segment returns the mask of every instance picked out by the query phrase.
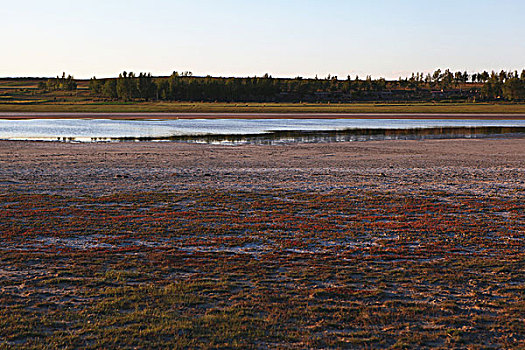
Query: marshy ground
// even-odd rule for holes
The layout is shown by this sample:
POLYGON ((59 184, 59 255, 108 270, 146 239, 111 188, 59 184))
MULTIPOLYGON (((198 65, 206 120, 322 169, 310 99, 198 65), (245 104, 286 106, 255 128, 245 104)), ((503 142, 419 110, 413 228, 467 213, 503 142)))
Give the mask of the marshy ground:
POLYGON ((0 142, 0 348, 99 348, 124 347, 213 348, 421 348, 521 348, 525 346, 525 139, 482 140, 383 141, 265 146, 219 146, 162 142, 131 142, 83 144, 48 142, 0 142))

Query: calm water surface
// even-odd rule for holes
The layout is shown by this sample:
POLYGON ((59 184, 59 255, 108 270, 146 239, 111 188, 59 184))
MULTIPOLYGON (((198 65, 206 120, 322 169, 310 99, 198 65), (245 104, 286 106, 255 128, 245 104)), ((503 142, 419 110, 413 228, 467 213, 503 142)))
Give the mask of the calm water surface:
POLYGON ((166 139, 172 137, 183 137, 185 142, 191 142, 191 137, 195 136, 196 141, 203 140, 202 136, 209 135, 247 135, 270 134, 283 131, 312 133, 317 131, 321 132, 328 132, 349 130, 406 129, 461 127, 525 127, 525 120, 496 120, 404 119, 191 119, 169 120, 122 120, 100 119, 31 119, 29 120, 0 120, 0 139, 7 140, 50 140, 89 141, 103 141, 125 139, 166 139))

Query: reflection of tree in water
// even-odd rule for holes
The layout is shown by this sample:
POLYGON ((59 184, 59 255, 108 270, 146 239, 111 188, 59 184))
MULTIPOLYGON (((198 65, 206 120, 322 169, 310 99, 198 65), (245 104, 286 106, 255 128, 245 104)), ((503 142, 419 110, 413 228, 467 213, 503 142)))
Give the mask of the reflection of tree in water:
POLYGON ((506 127, 484 126, 482 127, 440 127, 426 128, 392 129, 380 128, 335 130, 325 131, 270 131, 265 133, 251 134, 225 134, 203 135, 182 135, 163 137, 141 137, 137 138, 131 137, 116 138, 115 140, 125 141, 129 140, 150 141, 157 140, 198 143, 268 144, 285 143, 310 143, 377 140, 408 140, 431 139, 512 137, 525 137, 525 127, 506 127))

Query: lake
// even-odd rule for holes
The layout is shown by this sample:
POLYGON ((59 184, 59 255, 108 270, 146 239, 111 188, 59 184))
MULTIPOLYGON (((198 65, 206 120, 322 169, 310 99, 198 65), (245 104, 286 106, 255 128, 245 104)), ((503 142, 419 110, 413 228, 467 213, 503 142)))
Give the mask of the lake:
POLYGON ((135 120, 89 119, 48 119, 4 120, 0 119, 0 140, 34 140, 84 142, 133 140, 195 142, 232 144, 243 143, 325 142, 346 141, 359 141, 383 139, 403 139, 477 137, 525 137, 525 120, 425 119, 215 119, 135 120))

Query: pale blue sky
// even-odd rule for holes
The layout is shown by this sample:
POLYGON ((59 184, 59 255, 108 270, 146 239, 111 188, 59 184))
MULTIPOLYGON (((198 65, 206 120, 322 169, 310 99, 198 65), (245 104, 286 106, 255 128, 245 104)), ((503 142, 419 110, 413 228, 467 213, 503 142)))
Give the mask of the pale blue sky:
POLYGON ((0 7, 2 52, 0 56, 0 76, 53 76, 65 71, 79 78, 116 76, 121 70, 150 72, 156 75, 168 75, 173 71, 192 71, 196 75, 239 76, 270 74, 277 76, 325 77, 328 73, 341 77, 370 74, 376 77, 398 78, 414 71, 429 72, 439 67, 472 71, 495 69, 525 69, 525 1, 521 0, 358 0, 323 0, 267 0, 263 1, 217 0, 168 1, 164 0, 94 0, 86 1, 46 0, 4 1, 0 7))

